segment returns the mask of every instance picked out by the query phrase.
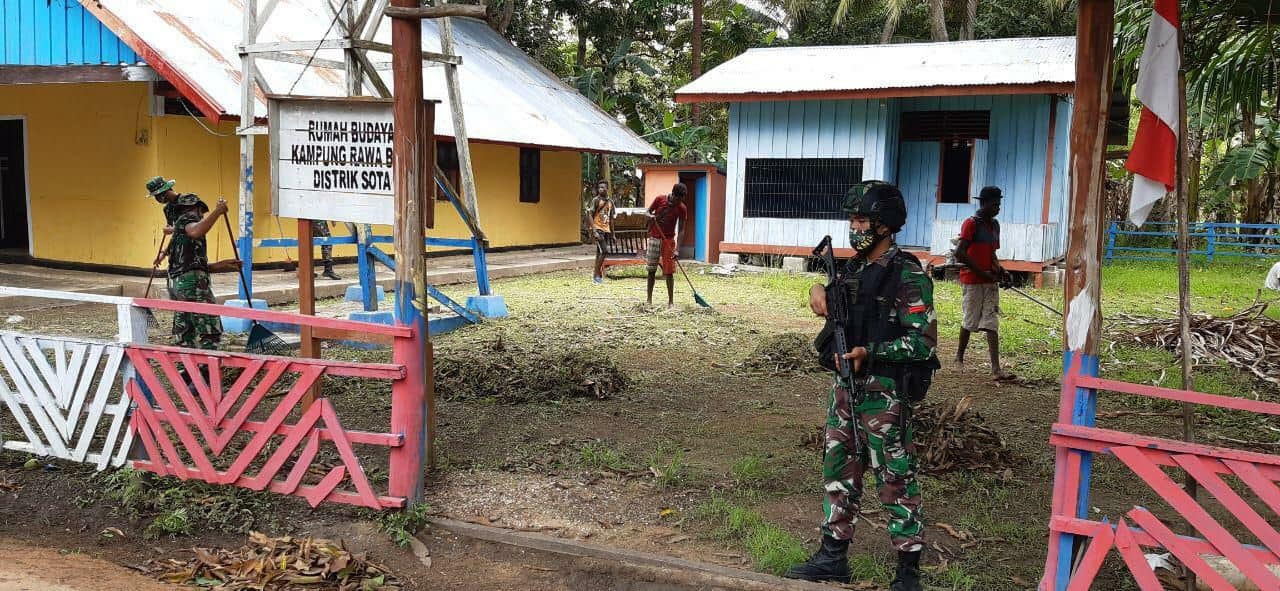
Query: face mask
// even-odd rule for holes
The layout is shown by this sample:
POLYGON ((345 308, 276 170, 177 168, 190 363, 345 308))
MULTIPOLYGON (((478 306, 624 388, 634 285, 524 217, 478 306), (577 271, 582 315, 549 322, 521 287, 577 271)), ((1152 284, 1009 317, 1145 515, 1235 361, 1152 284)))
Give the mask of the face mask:
POLYGON ((851 248, 855 251, 855 256, 862 257, 876 245, 881 237, 875 231, 875 226, 866 230, 856 230, 851 228, 849 232, 849 240, 851 248))

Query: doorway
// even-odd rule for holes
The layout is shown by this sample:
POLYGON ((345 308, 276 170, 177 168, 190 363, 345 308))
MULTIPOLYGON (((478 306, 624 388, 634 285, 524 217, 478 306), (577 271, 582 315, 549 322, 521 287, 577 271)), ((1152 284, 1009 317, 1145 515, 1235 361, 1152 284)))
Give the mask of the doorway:
MULTIPOLYGON (((688 215, 685 221, 685 229, 678 247, 680 257, 687 259, 702 256, 698 244, 699 237, 706 234, 699 229, 707 207, 707 182, 706 173, 701 171, 679 171, 679 182, 685 184, 689 192, 684 202, 688 210, 688 215)), ((700 248, 705 251, 705 245, 700 248)))
POLYGON ((25 122, 21 119, 0 119, 0 254, 26 256, 30 255, 30 242, 28 220, 25 150, 25 122))

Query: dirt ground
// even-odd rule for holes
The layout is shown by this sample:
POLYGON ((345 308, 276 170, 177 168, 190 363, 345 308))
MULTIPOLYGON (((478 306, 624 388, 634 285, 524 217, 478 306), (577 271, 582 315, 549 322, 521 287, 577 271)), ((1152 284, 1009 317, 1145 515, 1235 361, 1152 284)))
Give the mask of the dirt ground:
MULTIPOLYGON (((614 360, 628 378, 625 389, 606 397, 551 396, 544 402, 501 404, 492 392, 439 401, 440 470, 430 475, 426 498, 433 515, 738 567, 771 571, 815 546, 821 509, 820 452, 816 437, 831 380, 820 372, 761 373, 743 364, 754 345, 768 336, 790 331, 812 336, 821 326, 804 308, 803 291, 812 278, 769 274, 721 278, 695 273, 698 290, 716 306, 710 311, 685 303, 670 311, 642 306, 643 280, 630 273, 594 287, 583 274, 566 273, 496 281, 495 291, 505 294, 512 317, 435 338, 437 357, 573 350, 614 360)), ((393 569, 405 589, 683 589, 651 573, 593 561, 474 542, 430 527, 419 534, 430 555, 430 565, 377 530, 378 520, 366 513, 333 506, 312 510, 296 499, 245 497, 232 506, 244 515, 217 523, 195 522, 189 533, 144 539, 155 513, 124 511, 101 477, 78 465, 24 471, 25 455, 0 451, 0 537, 17 544, 75 552, 132 567, 160 557, 180 557, 192 547, 236 547, 244 542, 244 530, 342 539, 393 569), (124 537, 101 533, 117 527, 124 537)), ((954 355, 954 319, 943 315, 942 369, 929 396, 930 405, 972 396, 976 410, 1003 439, 1015 460, 991 469, 922 475, 929 550, 926 567, 930 589, 1032 589, 1043 567, 1054 459, 1046 436, 1057 412, 1058 385, 1034 370, 1059 354, 1055 320, 1024 311, 1007 322, 1028 324, 1041 338, 1004 355, 1012 370, 1032 378, 1013 385, 991 381, 983 344, 974 345, 965 368, 948 362, 954 355)), ((869 491, 854 546, 854 571, 864 590, 888 583, 893 559, 873 491, 869 491)), ((1165 505, 1112 460, 1097 461, 1092 502, 1098 514, 1115 517, 1137 503, 1159 512, 1165 505)), ((59 309, 27 313, 9 329, 108 336, 114 332, 114 312, 59 309)), ((339 383, 329 394, 347 427, 375 427, 386 420, 388 393, 339 383)), ((1177 418, 1127 414, 1100 420, 1100 426, 1176 436, 1177 418)), ((1108 565, 1096 588, 1133 589, 1119 564, 1108 565)), ((388 354, 330 347, 325 356, 378 361, 388 354)), ((1171 409, 1118 402, 1100 407, 1158 414, 1171 409)), ((1216 417, 1226 428, 1251 429, 1253 424, 1229 414, 1216 417)), ((162 314, 152 339, 161 342, 168 320, 162 314)), ((1259 387, 1253 395, 1280 400, 1275 390, 1259 387)), ((956 296, 940 286, 939 299, 956 296)))

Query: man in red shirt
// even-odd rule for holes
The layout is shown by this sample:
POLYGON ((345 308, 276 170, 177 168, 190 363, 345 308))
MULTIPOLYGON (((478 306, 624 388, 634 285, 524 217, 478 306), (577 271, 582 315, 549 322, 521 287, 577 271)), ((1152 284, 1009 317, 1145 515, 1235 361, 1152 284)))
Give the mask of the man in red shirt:
POLYGON ((956 362, 962 365, 972 331, 986 331, 992 372, 997 381, 1015 380, 1014 375, 1001 369, 999 358, 998 316, 999 312, 999 284, 1005 273, 995 252, 1000 248, 1000 227, 995 218, 1000 212, 1002 193, 998 187, 988 186, 980 191, 978 212, 963 223, 956 249, 956 260, 964 265, 959 276, 962 287, 962 320, 956 362))
POLYGON ((673 306, 674 274, 676 270, 676 247, 679 236, 684 229, 687 207, 682 203, 687 194, 687 187, 682 183, 676 183, 669 195, 658 196, 648 208, 651 218, 649 224, 649 236, 646 257, 648 275, 647 288, 647 303, 652 306, 652 296, 657 268, 661 266, 665 278, 668 296, 668 308, 673 306))

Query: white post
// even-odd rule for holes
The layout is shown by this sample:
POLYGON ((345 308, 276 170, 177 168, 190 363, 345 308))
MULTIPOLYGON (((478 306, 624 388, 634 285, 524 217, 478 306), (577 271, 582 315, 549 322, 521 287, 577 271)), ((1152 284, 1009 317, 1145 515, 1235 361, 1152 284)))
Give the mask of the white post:
MULTIPOLYGON (((239 251, 242 257, 245 281, 241 288, 240 298, 246 302, 246 307, 252 308, 253 304, 249 299, 251 294, 253 277, 252 268, 253 258, 254 212, 253 200, 254 192, 254 135, 252 131, 255 124, 255 106, 256 68, 253 54, 242 51, 241 106, 241 116, 239 129, 240 145, 239 219, 240 223, 239 251)), ((243 19, 243 45, 247 46, 257 42, 257 0, 245 0, 243 19)))

